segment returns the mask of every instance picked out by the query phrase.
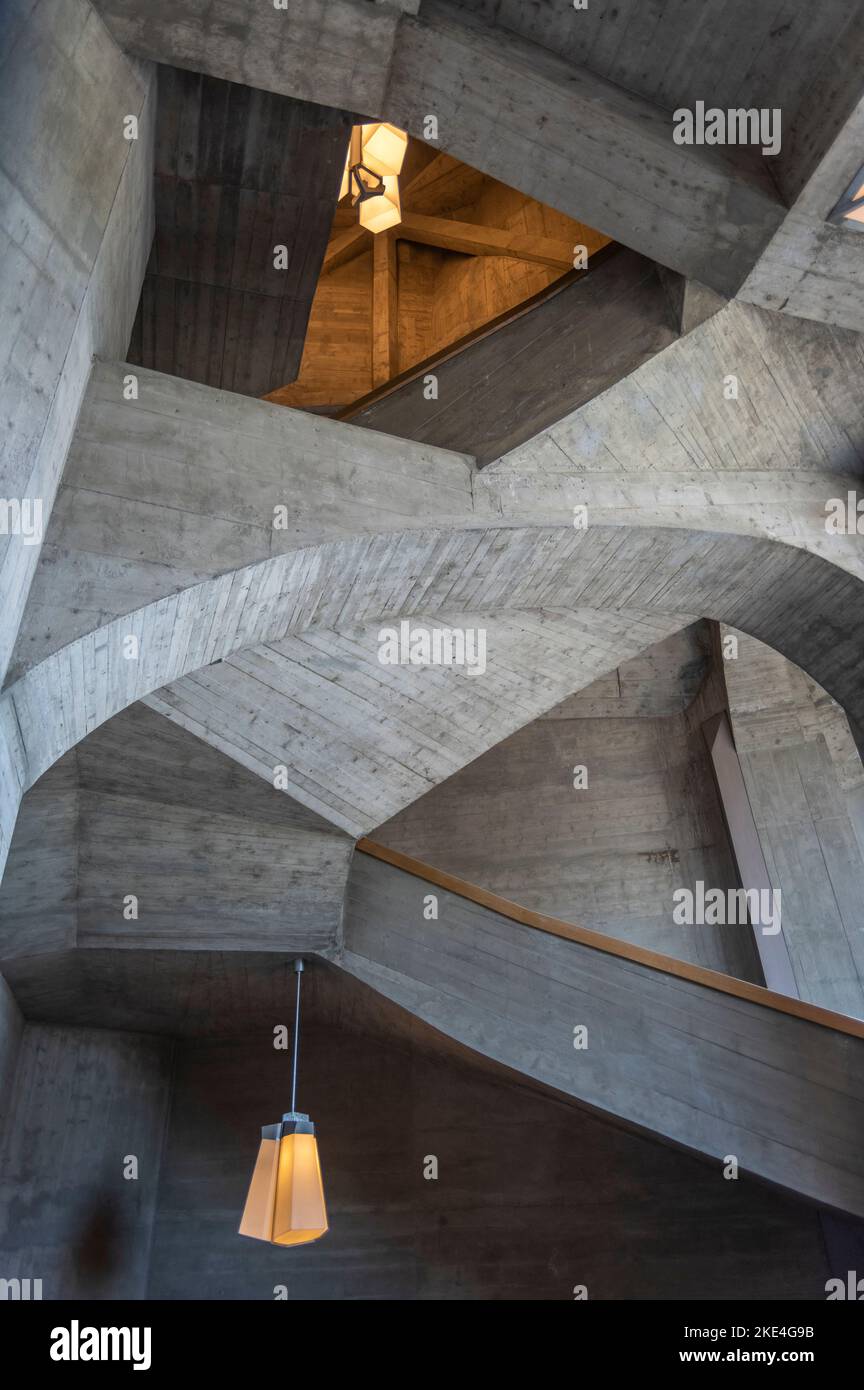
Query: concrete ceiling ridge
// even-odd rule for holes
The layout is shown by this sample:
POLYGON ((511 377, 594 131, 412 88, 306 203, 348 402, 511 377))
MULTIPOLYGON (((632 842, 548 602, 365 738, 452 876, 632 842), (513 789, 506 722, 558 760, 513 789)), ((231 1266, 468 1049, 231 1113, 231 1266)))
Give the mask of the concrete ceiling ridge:
POLYGON ((571 528, 508 527, 482 531, 425 531, 331 542, 264 561, 166 597, 70 643, 22 676, 2 697, 5 841, 6 850, 21 794, 60 756, 113 714, 182 677, 232 654, 310 627, 335 628, 347 623, 486 608, 502 614, 511 608, 638 607, 666 614, 685 612, 715 617, 771 643, 814 676, 859 721, 859 686, 855 676, 864 628, 862 582, 817 556, 777 541, 644 526, 637 528, 595 526, 583 533, 571 528), (137 641, 138 659, 126 659, 130 638, 137 641), (844 613, 844 629, 837 635, 836 613, 844 613))
POLYGON ((168 594, 286 551, 335 537, 441 525, 568 524, 578 503, 605 524, 677 526, 763 535, 814 550, 853 572, 861 571, 858 537, 825 533, 825 503, 861 472, 864 449, 864 396, 855 388, 864 367, 864 340, 855 334, 736 303, 726 306, 599 395, 477 473, 469 456, 140 369, 138 401, 121 400, 126 363, 97 362, 43 546, 11 670, 15 676, 62 644, 168 594), (738 399, 726 399, 726 381, 735 378, 738 399), (282 506, 285 525, 274 527, 275 508, 282 506))
MULTIPOLYGON (((691 614, 661 616, 636 610, 559 612, 546 609, 500 617, 479 612, 443 612, 429 620, 453 628, 485 630, 488 664, 482 680, 473 680, 466 670, 382 666, 378 660, 378 623, 334 632, 311 630, 261 648, 248 648, 145 698, 145 703, 272 783, 275 767, 284 768, 290 794, 354 836, 363 835, 510 734, 558 705, 560 701, 691 622, 691 614)), ((422 610, 411 623, 423 623, 422 610)))

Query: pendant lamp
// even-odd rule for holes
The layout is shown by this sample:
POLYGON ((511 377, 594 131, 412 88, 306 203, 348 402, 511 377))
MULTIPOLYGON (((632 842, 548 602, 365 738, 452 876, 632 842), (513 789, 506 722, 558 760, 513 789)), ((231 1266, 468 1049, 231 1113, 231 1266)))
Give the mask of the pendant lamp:
POLYGON ((299 1040, 301 976, 304 968, 302 958, 293 962, 297 980, 291 1110, 276 1124, 262 1127, 260 1145, 239 1230, 241 1235, 283 1246, 304 1244, 316 1240, 326 1233, 328 1224, 314 1125, 307 1114, 296 1111, 296 1092, 299 1040))
POLYGON ((361 226, 376 234, 399 224, 402 220, 399 179, 409 139, 404 132, 389 124, 379 123, 353 126, 339 193, 339 201, 350 194, 352 205, 358 208, 358 219, 361 226))

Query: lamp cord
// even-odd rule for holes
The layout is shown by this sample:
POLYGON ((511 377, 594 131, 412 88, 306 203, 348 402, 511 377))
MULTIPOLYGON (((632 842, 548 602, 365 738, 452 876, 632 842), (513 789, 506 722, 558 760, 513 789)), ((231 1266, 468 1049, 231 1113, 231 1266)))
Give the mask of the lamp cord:
POLYGON ((299 1042, 300 1006, 300 997, 302 970, 297 970, 297 985, 295 1019, 293 1063, 292 1074, 292 1086, 291 1109, 292 1114, 296 1113, 296 1094, 299 1042))

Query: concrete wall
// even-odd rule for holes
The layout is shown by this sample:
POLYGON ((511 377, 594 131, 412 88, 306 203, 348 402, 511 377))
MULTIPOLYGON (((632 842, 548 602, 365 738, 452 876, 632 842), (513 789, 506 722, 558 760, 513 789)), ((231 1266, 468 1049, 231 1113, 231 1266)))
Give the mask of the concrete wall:
POLYGON ((24 1024, 18 1005, 5 980, 0 975, 0 1127, 4 1123, 10 1104, 24 1024))
POLYGON ((801 998, 859 1017, 864 1016, 864 852, 861 801, 864 771, 844 712, 811 678, 768 646, 738 632, 738 657, 723 663, 732 726, 745 784, 772 886, 781 893, 783 931, 801 998))
POLYGON ((168 949, 322 950, 336 943, 352 840, 273 786, 242 768, 216 750, 139 705, 94 731, 75 752, 53 765, 32 791, 13 838, 9 871, 0 889, 0 961, 32 957, 77 946, 168 949), (130 893, 137 899, 137 916, 131 919, 124 909, 130 893))
POLYGON ((671 955, 758 982, 762 980, 749 929, 675 925, 673 891, 701 881, 723 889, 738 886, 704 741, 682 707, 706 661, 692 632, 671 637, 653 649, 653 664, 642 658, 627 663, 488 751, 374 832, 374 839, 529 907, 671 955), (574 789, 574 766, 587 768, 588 787, 574 789))
MULTIPOLYGON (((5 425, 0 450, 0 496, 5 499, 40 499, 46 526, 94 354, 123 355, 128 344, 153 230, 152 197, 153 76, 150 66, 124 56, 87 0, 31 0, 28 4, 4 5, 0 29, 0 303, 7 329, 0 355, 0 411, 5 425), (138 140, 124 139, 123 122, 128 114, 139 118, 138 140)), ((19 534, 0 534, 0 586, 5 597, 0 625, 0 679, 5 672, 41 547, 19 534)))
POLYGON ((173 1105, 163 1166, 148 1294, 151 1299, 273 1299, 275 1286, 285 1285, 289 1300, 573 1299, 574 1284, 587 1284, 590 1298, 816 1298, 824 1296, 825 1259, 815 1211, 743 1179, 725 1182, 719 1164, 708 1164, 636 1135, 515 1082, 499 1070, 435 1055, 423 1041, 404 1048, 332 1031, 304 1034, 299 1097, 316 1122, 331 1228, 321 1242, 287 1252, 236 1235, 261 1124, 278 1117, 287 1101, 287 1055, 274 1052, 265 1030, 256 1042, 191 1042, 178 1047, 173 1105), (426 1156, 438 1157, 438 1180, 423 1179, 426 1156))
POLYGON ((165 1040, 126 1033, 28 1024, 24 1029, 11 1105, 0 1141, 0 1278, 41 1279, 43 1298, 132 1299, 144 1297, 170 1082, 171 1043, 165 1040), (138 1179, 124 1179, 124 1162, 132 1154, 138 1158, 138 1179))
MULTIPOLYGON (((149 976, 127 980, 130 1020, 163 1030, 159 1037, 89 1027, 26 1025, 13 1112, 0 1145, 0 1277, 42 1278, 44 1298, 273 1299, 276 1285, 286 1285, 289 1299, 572 1299, 575 1284, 587 1284, 590 1298, 822 1298, 828 1272, 815 1208, 742 1177, 725 1182, 718 1160, 703 1161, 584 1110, 456 1047, 335 967, 311 967, 306 979, 299 1099, 317 1123, 331 1227, 321 1243, 285 1252, 238 1237, 237 1227, 262 1123, 279 1116, 286 1104, 291 1057, 272 1048, 272 1024, 292 1020, 290 978, 281 968, 272 984, 235 959, 226 961, 215 993, 187 975, 186 985, 162 991, 163 1017, 149 1016, 149 976), (122 1179, 123 1158, 133 1152, 139 1157, 139 1180, 122 1179), (438 1158, 438 1180, 422 1177, 428 1154, 438 1158), (166 1035, 180 1020, 186 1037, 173 1045, 166 1035)), ((112 1009, 111 976, 88 986, 87 1002, 112 1009)))

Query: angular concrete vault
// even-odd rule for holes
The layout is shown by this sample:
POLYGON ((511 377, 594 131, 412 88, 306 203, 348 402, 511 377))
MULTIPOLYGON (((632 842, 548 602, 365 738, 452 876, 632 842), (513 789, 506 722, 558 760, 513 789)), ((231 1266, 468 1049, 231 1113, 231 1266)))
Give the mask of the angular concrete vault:
MULTIPOLYGON (((860 1129, 864 1114, 864 561, 858 508, 864 470, 864 234, 830 217, 864 160, 864 6, 813 6, 710 2, 696 25, 678 4, 594 3, 583 13, 545 0, 298 0, 288 8, 239 0, 34 0, 8 7, 0 31, 3 352, 0 571, 0 1064, 9 1180, 0 1189, 0 1245, 23 1279, 35 1249, 53 1249, 64 1295, 103 1286, 62 1253, 73 1237, 13 1215, 22 1182, 36 1211, 43 1168, 26 1178, 19 1134, 71 1035, 70 1096, 98 1075, 156 1174, 136 1213, 116 1218, 137 1253, 112 1286, 130 1297, 169 1295, 199 1094, 220 1119, 228 1168, 247 1153, 213 1096, 220 1063, 239 1097, 253 1056, 283 1027, 292 956, 306 956, 320 1048, 344 1033, 369 1068, 456 1067, 564 1108, 575 1125, 624 1126, 633 1146, 652 1135, 666 1161, 715 1165, 735 1154, 744 1174, 787 1193, 754 1196, 864 1217, 860 1129), (337 194, 350 127, 374 119, 410 133, 402 224, 375 238, 337 194), (677 143, 673 112, 700 104, 780 113, 779 147, 677 143), (730 903, 756 895, 742 919, 677 919, 677 896, 708 888, 730 903), (460 635, 441 661, 411 655, 418 631, 460 635), (760 892, 784 915, 759 920, 760 892)), ((105 1173, 69 1201, 85 1227, 111 1178, 105 1173)), ((254 1257, 226 1254, 224 1286, 235 1291, 254 1257)), ((367 1210, 348 1181, 339 1211, 367 1210)), ((235 1194, 214 1196, 221 1233, 235 1194)), ((398 1103, 378 1077, 377 1104, 398 1103)))

